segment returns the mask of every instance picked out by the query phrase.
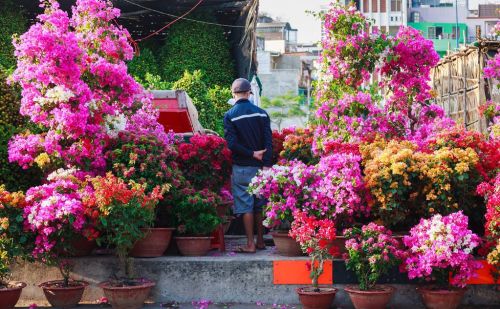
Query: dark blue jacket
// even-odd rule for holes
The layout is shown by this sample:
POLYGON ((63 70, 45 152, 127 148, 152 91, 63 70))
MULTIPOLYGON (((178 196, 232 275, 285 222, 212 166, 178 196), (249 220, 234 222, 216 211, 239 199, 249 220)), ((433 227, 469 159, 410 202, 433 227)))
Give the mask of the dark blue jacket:
POLYGON ((233 164, 244 166, 268 167, 272 166, 272 132, 270 126, 270 118, 266 111, 256 106, 246 99, 240 99, 235 104, 224 116, 224 126, 225 138, 232 153, 233 164), (268 150, 264 154, 262 162, 253 158, 253 152, 264 149, 268 150))

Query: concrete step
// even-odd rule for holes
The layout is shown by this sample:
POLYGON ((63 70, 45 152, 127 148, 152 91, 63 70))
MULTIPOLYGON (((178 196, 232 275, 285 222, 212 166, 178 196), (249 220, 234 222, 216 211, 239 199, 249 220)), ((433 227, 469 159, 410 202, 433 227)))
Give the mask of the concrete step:
MULTIPOLYGON (((301 285, 275 284, 273 279, 275 262, 286 261, 306 261, 308 257, 285 257, 277 255, 272 248, 252 254, 240 254, 232 251, 242 242, 242 238, 228 238, 226 253, 212 251, 209 256, 199 257, 166 256, 148 259, 135 259, 135 272, 137 277, 149 278, 157 283, 152 292, 150 300, 158 306, 175 302, 189 304, 193 301, 204 299, 220 304, 247 304, 241 306, 252 306, 252 304, 282 305, 298 304, 298 299, 295 291, 295 287, 307 285, 308 281, 301 285)), ((117 259, 113 256, 93 256, 73 259, 74 265, 73 278, 90 282, 82 300, 87 303, 98 303, 103 294, 97 284, 108 279, 114 274, 120 273, 117 259)), ((23 263, 15 266, 13 270, 13 280, 23 281, 28 284, 23 293, 19 306, 28 306, 33 303, 40 305, 47 305, 42 291, 37 285, 42 282, 61 278, 57 269, 40 264, 23 263)), ((500 308, 500 292, 492 285, 474 285, 469 288, 462 304, 481 308, 500 308)), ((391 308, 424 308, 415 290, 416 285, 411 282, 402 283, 393 279, 390 284, 396 287, 397 291, 391 302, 391 308)), ((341 278, 334 278, 332 282, 338 282, 332 286, 339 289, 334 304, 340 308, 350 308, 351 302, 343 290, 344 284, 338 284, 341 278)), ((343 265, 343 261, 334 261, 334 268, 343 265)))

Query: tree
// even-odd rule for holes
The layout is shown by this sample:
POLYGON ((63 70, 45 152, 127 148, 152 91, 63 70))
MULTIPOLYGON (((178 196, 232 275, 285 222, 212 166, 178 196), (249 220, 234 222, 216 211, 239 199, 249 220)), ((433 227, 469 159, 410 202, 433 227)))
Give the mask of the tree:
POLYGON ((300 107, 301 96, 297 96, 290 92, 289 93, 270 99, 266 97, 261 97, 261 106, 269 112, 272 122, 276 124, 279 130, 281 130, 281 125, 284 119, 299 117, 301 124, 302 122, 302 118, 307 116, 307 113, 300 107))

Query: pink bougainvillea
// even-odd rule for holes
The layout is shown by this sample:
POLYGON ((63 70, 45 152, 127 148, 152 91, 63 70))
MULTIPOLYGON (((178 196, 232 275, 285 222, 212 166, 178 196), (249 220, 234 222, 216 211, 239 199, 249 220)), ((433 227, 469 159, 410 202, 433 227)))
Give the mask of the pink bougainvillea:
POLYGON ((453 286, 461 287, 465 287, 467 281, 475 275, 475 270, 481 267, 480 262, 476 262, 471 252, 479 245, 480 241, 478 236, 468 229, 468 218, 460 211, 447 216, 435 215, 429 219, 421 219, 420 223, 410 230, 410 235, 403 238, 404 245, 409 249, 405 258, 403 267, 408 273, 410 279, 421 277, 431 279, 441 279, 441 284, 447 284, 449 274, 451 273, 449 284, 453 286))
POLYGON ((114 8, 109 0, 78 0, 72 10, 72 16, 61 10, 56 0, 40 1, 45 12, 38 16, 38 21, 24 34, 14 40, 15 54, 18 60, 17 68, 11 79, 22 86, 21 114, 28 116, 31 121, 43 127, 42 134, 27 134, 13 139, 9 146, 9 159, 25 168, 38 161, 78 166, 86 170, 102 169, 105 165, 103 151, 109 137, 119 130, 129 129, 139 132, 148 132, 156 134, 161 140, 169 139, 156 120, 158 113, 152 106, 150 98, 145 96, 143 88, 127 73, 126 60, 133 58, 133 50, 127 40, 129 32, 111 22, 119 16, 119 10, 114 8), (45 160, 36 160, 39 155, 45 156, 45 160))

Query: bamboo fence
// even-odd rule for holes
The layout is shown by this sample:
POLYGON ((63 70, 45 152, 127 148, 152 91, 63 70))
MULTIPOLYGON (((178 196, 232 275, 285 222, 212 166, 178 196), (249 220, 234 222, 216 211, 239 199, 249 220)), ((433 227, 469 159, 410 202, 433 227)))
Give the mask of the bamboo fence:
POLYGON ((488 60, 492 58, 497 52, 500 47, 500 41, 490 41, 482 40, 477 42, 472 46, 468 46, 454 53, 444 57, 431 72, 432 80, 432 87, 435 94, 435 103, 441 105, 444 109, 447 115, 453 119, 458 123, 464 124, 467 129, 476 130, 483 133, 487 132, 487 124, 485 118, 480 115, 479 111, 479 107, 489 100, 500 102, 500 95, 497 85, 499 80, 484 79, 483 70, 488 60))

